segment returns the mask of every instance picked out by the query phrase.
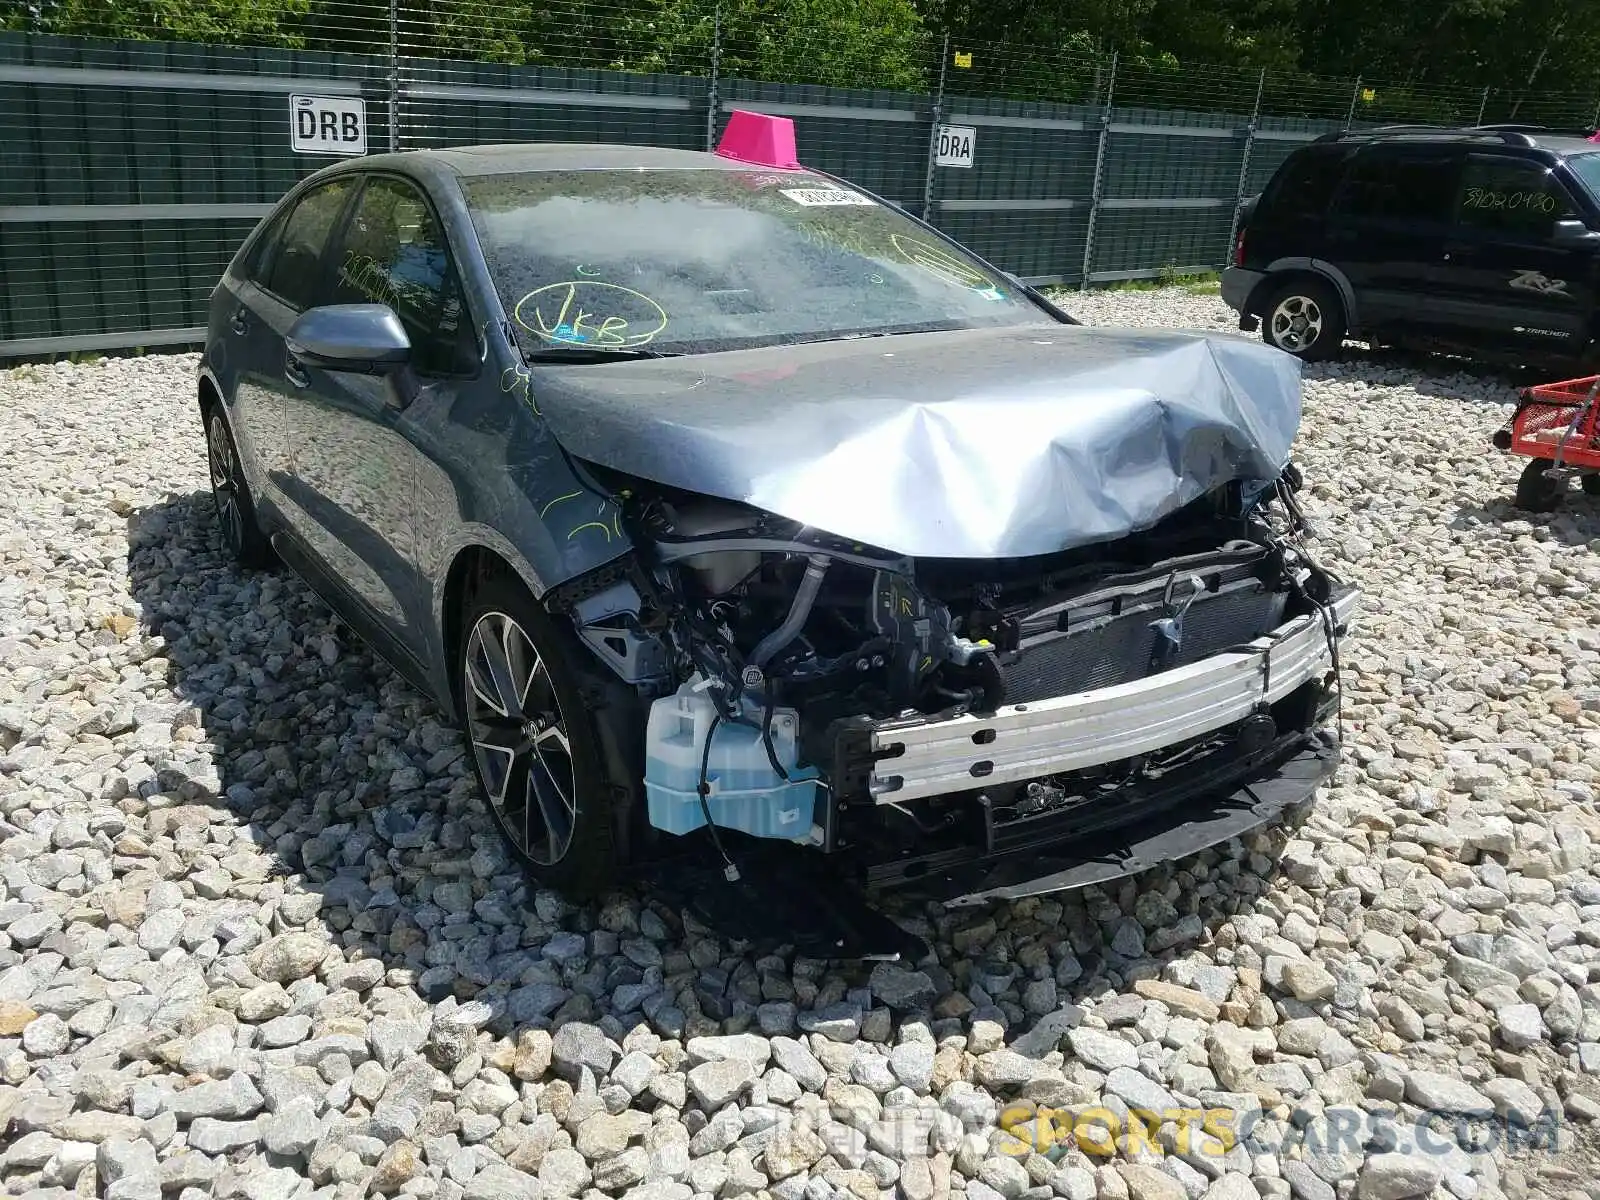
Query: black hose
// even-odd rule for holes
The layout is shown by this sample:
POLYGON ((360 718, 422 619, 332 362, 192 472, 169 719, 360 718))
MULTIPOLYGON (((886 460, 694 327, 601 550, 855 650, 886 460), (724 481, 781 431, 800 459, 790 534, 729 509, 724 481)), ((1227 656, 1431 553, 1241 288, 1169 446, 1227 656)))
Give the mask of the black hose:
POLYGON ((790 610, 783 623, 760 641, 750 655, 749 664, 764 669, 770 659, 791 642, 799 633, 807 618, 831 561, 826 555, 811 554, 805 572, 794 596, 790 610))
POLYGON ((790 778, 787 772, 781 764, 776 754, 771 735, 771 724, 773 717, 774 707, 769 698, 765 711, 761 729, 763 744, 771 766, 783 781, 789 782, 790 778))
POLYGON ((724 875, 731 882, 737 882, 740 877, 739 871, 723 845, 712 817, 708 801, 709 788, 708 777, 710 750, 715 731, 722 719, 721 714, 717 713, 713 717, 707 733, 703 749, 699 780, 697 789, 701 807, 708 831, 715 847, 725 864, 724 875))

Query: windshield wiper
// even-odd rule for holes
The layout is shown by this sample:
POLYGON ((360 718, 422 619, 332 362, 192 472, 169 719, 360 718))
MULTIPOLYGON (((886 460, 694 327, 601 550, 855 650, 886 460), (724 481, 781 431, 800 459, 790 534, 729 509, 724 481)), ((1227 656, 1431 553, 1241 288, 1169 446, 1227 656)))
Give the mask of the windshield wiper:
POLYGON ((548 345, 525 351, 525 358, 531 362, 591 363, 674 357, 677 353, 646 348, 606 347, 573 344, 560 346, 548 345))

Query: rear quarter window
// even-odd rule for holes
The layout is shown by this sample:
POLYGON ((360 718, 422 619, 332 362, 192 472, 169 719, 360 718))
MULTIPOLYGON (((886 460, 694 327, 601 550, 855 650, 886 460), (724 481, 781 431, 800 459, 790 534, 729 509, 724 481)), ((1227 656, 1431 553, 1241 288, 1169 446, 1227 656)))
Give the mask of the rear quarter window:
POLYGON ((1268 210, 1275 216, 1320 215, 1325 212, 1342 175, 1347 153, 1344 149, 1330 147, 1296 151, 1279 169, 1258 207, 1258 212, 1268 210))

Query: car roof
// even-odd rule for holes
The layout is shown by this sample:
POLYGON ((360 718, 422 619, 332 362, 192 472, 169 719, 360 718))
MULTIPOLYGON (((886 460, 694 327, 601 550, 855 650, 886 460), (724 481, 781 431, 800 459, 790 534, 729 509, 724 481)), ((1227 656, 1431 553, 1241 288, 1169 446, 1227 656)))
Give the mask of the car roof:
POLYGON ((751 170, 753 165, 706 152, 652 146, 609 143, 512 143, 475 145, 403 152, 389 157, 398 160, 426 160, 462 177, 548 171, 602 170, 629 171, 705 169, 710 170, 751 170))
POLYGON ((1503 146, 1508 149, 1541 150, 1563 156, 1600 150, 1600 144, 1590 141, 1585 134, 1526 125, 1492 125, 1461 127, 1414 125, 1393 125, 1373 128, 1335 131, 1318 137, 1312 145, 1338 145, 1361 148, 1379 145, 1435 145, 1439 144, 1503 146))

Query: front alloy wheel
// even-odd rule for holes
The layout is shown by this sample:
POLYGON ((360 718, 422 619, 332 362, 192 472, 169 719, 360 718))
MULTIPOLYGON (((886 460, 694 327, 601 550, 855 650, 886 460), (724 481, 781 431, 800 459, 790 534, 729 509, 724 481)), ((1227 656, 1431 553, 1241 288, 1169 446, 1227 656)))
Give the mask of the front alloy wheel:
POLYGON ((508 570, 489 570, 470 585, 457 626, 453 694, 477 782, 510 853, 539 886, 555 888, 574 898, 597 896, 614 883, 625 858, 628 823, 642 812, 642 737, 645 721, 635 693, 599 666, 562 618, 553 617, 508 570))
POLYGON ((553 866, 562 862, 571 846, 577 818, 575 770, 566 721, 547 665, 522 627, 509 614, 491 610, 478 617, 466 640, 463 669, 465 714, 479 773, 493 814, 515 850, 536 866, 553 866))

